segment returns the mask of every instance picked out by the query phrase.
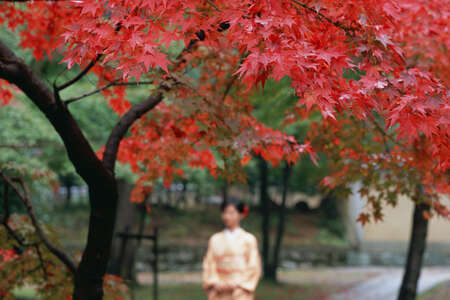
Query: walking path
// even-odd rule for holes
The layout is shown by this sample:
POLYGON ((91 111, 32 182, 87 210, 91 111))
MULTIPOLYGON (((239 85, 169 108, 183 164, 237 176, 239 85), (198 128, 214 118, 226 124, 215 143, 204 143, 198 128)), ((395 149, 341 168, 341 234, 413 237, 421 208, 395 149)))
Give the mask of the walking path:
MULTIPOLYGON (((386 300, 396 300, 398 292, 400 287, 403 274, 403 270, 398 268, 386 269, 381 275, 380 275, 365 281, 336 295, 331 296, 328 300, 377 300, 381 299, 386 300)), ((427 290, 444 281, 450 280, 450 268, 432 267, 422 269, 418 287, 418 294, 419 294, 427 290)))
MULTIPOLYGON (((375 276, 380 275, 382 271, 378 268, 370 268, 334 267, 325 267, 323 268, 304 268, 296 270, 283 271, 279 272, 279 280, 286 283, 297 284, 323 284, 345 288, 369 279, 375 276)), ((201 272, 164 272, 159 274, 159 282, 164 285, 178 284, 183 283, 193 283, 197 284, 201 283, 201 272)), ((153 280, 153 276, 151 272, 144 272, 137 275, 138 282, 143 285, 152 284, 153 280)))
MULTIPOLYGON (((403 271, 401 268, 393 267, 328 267, 324 268, 319 268, 303 269, 288 271, 283 271, 279 273, 279 278, 282 282, 294 284, 314 284, 326 286, 335 287, 338 292, 327 299, 328 300, 396 300, 402 277, 403 271)), ((427 267, 422 269, 420 280, 419 279, 418 293, 421 293, 444 281, 450 280, 450 267, 427 267)), ((187 283, 192 283, 199 284, 201 281, 201 272, 187 273, 163 273, 160 275, 159 282, 164 285, 187 283)), ((152 273, 138 273, 138 281, 142 284, 152 284, 152 273)))

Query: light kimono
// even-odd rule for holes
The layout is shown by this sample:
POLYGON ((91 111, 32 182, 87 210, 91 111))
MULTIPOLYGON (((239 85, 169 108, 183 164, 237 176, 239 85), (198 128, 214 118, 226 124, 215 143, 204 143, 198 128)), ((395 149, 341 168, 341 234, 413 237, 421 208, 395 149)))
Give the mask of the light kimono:
POLYGON ((203 261, 203 272, 202 276, 203 286, 208 295, 208 300, 253 300, 256 287, 261 276, 261 260, 255 236, 241 228, 237 228, 232 232, 226 229, 211 236, 208 243, 208 249, 203 261), (217 284, 234 284, 239 287, 231 291, 225 291, 219 292, 212 287, 217 284))

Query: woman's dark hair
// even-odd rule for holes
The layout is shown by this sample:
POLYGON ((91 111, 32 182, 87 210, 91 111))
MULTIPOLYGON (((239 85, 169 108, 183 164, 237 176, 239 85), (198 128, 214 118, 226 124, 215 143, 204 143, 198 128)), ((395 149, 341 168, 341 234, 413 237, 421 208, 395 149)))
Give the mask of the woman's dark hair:
POLYGON ((227 206, 232 205, 236 208, 238 212, 244 214, 245 216, 248 212, 248 206, 246 205, 240 200, 237 198, 231 197, 226 200, 222 202, 220 207, 222 212, 224 211, 227 206))

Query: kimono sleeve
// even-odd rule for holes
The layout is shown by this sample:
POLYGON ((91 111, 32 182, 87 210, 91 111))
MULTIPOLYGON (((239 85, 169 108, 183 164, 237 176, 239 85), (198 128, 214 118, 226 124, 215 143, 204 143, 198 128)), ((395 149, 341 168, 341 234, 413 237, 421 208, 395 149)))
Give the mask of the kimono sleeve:
POLYGON ((213 236, 209 239, 207 251, 202 264, 203 269, 202 276, 202 285, 205 290, 210 288, 214 285, 218 283, 219 281, 218 275, 216 267, 216 262, 214 256, 214 241, 213 236))
POLYGON ((261 276, 261 258, 259 252, 256 238, 252 235, 249 242, 249 251, 248 262, 246 270, 242 277, 242 281, 237 284, 242 288, 250 292, 254 292, 261 276))

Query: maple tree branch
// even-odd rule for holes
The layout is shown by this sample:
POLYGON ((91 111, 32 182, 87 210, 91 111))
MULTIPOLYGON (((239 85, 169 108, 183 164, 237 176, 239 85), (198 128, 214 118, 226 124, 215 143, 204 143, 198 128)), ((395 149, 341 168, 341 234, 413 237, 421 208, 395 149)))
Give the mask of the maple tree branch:
POLYGON ((57 101, 55 94, 50 89, 33 71, 23 60, 19 58, 0 40, 0 77, 17 86, 21 91, 25 93, 32 102, 42 111, 53 126, 63 141, 69 157, 79 175, 89 184, 98 181, 99 178, 109 178, 106 180, 113 180, 98 158, 76 122, 72 115, 63 102, 57 101))
POLYGON ((9 195, 9 185, 5 184, 4 186, 3 195, 4 202, 3 205, 4 215, 2 219, 2 223, 3 225, 6 229, 8 234, 15 240, 16 240, 19 245, 24 246, 24 242, 9 225, 8 223, 8 219, 10 218, 9 195))
MULTIPOLYGON (((233 84, 234 84, 235 80, 238 79, 238 76, 235 71, 235 74, 234 72, 230 81, 227 85, 222 98, 222 102, 224 101, 226 97, 229 93, 233 84)), ((249 54, 250 53, 245 53, 247 54, 242 54, 239 60, 238 69, 240 65, 241 65, 243 61, 249 54)))
POLYGON ((215 9, 220 12, 221 12, 221 9, 218 7, 217 6, 212 0, 207 0, 205 1, 209 4, 215 9))
POLYGON ((9 186, 5 184, 4 186, 3 193, 4 203, 3 207, 4 213, 3 219, 2 221, 6 223, 10 216, 9 201, 9 186))
MULTIPOLYGON (((149 97, 145 101, 134 106, 126 112, 115 126, 108 138, 103 155, 103 164, 108 170, 114 174, 114 169, 118 151, 121 141, 133 123, 163 100, 163 96, 161 92, 158 93, 149 97)), ((176 62, 172 68, 176 70, 183 61, 183 55, 189 51, 198 42, 204 40, 205 36, 204 30, 196 32, 197 39, 192 39, 188 45, 188 46, 183 49, 176 58, 176 62)), ((168 88, 163 81, 158 87, 158 90, 171 90, 168 88)), ((181 83, 177 78, 172 75, 166 80, 173 80, 176 84, 181 83)))
MULTIPOLYGON (((158 93, 149 97, 145 101, 134 106, 126 112, 113 129, 107 141, 103 155, 103 164, 108 170, 114 174, 114 169, 118 151, 121 141, 132 124, 147 112, 154 108, 159 103, 163 100, 163 96, 161 92, 158 93)), ((182 57, 186 53, 198 42, 205 40, 204 31, 201 30, 195 33, 198 39, 192 39, 187 47, 184 48, 176 58, 177 62, 172 66, 175 70, 183 61, 182 57)), ((158 90, 169 90, 170 88, 166 86, 164 82, 158 86, 158 90)), ((173 80, 176 84, 181 83, 177 78, 172 75, 168 80, 173 80)), ((235 79, 231 80, 232 85, 235 79)))
POLYGON ((98 54, 96 58, 91 61, 81 72, 72 79, 58 86, 54 85, 56 92, 58 92, 72 85, 82 78, 83 77, 89 72, 91 68, 93 68, 98 61, 99 61, 102 56, 102 54, 98 54))
POLYGON ((222 102, 224 101, 226 97, 229 93, 235 81, 238 77, 237 75, 233 75, 231 79, 228 83, 225 90, 222 98, 222 102))
MULTIPOLYGON (((176 58, 176 60, 178 60, 177 66, 181 64, 181 62, 185 61, 180 59, 185 53, 190 51, 194 45, 198 43, 199 41, 203 41, 206 37, 205 32, 203 29, 198 30, 200 31, 195 32, 195 34, 197 38, 195 39, 191 39, 187 47, 184 48, 179 54, 176 58)), ((219 28, 217 30, 220 32, 227 30, 230 26, 228 22, 224 21, 219 24, 219 28)), ((211 2, 209 3, 215 6, 215 4, 211 2)))
POLYGON ((119 147, 121 141, 132 124, 147 112, 154 108, 157 104, 161 102, 163 98, 161 91, 155 95, 150 96, 146 100, 139 104, 135 105, 127 111, 115 126, 111 132, 107 141, 103 157, 103 163, 105 167, 109 170, 114 173, 114 168, 119 147))
POLYGON ((375 126, 375 127, 383 136, 385 139, 386 137, 390 140, 395 144, 402 148, 404 148, 404 146, 397 141, 394 137, 385 132, 385 131, 373 118, 373 116, 369 115, 369 119, 368 117, 369 122, 375 126))
POLYGON ((18 235, 16 233, 13 229, 9 226, 8 221, 10 217, 9 196, 9 185, 5 183, 4 187, 3 196, 4 201, 3 205, 4 215, 1 222, 6 229, 8 234, 21 246, 23 247, 34 246, 35 244, 36 243, 28 244, 24 243, 23 239, 18 235))
MULTIPOLYGON (((133 123, 163 100, 163 96, 160 91, 156 94, 151 96, 145 101, 134 106, 126 112, 113 129, 109 137, 105 146, 105 150, 103 156, 103 164, 108 170, 114 174, 114 168, 120 143, 126 133, 133 123)), ((191 49, 196 43, 205 39, 205 33, 202 29, 195 33, 198 39, 191 39, 190 43, 179 54, 176 58, 176 62, 172 68, 176 69, 184 62, 183 55, 191 50, 191 49)), ((172 75, 165 81, 172 80, 177 84, 184 84, 172 75)), ((163 81, 158 87, 158 90, 170 90, 163 81)), ((222 31, 228 29, 227 22, 222 22, 219 26, 222 31)), ((233 77, 226 93, 228 93, 235 79, 233 77)))
POLYGON ((76 97, 70 98, 64 101, 67 104, 77 101, 89 96, 93 95, 113 86, 125 86, 138 85, 144 84, 142 85, 151 84, 155 83, 152 81, 134 82, 136 81, 132 82, 111 82, 103 86, 86 93, 76 97))
POLYGON ((320 19, 324 19, 325 20, 331 24, 343 30, 350 36, 354 36, 354 35, 351 28, 348 28, 342 25, 341 23, 334 21, 330 18, 321 13, 322 12, 317 11, 311 7, 297 0, 292 0, 294 3, 306 9, 307 10, 312 12, 317 15, 320 19))
POLYGON ((18 234, 9 226, 8 221, 5 217, 2 221, 3 226, 6 228, 7 232, 20 246, 25 247, 32 246, 35 244, 26 244, 18 234))
POLYGON ((52 253, 63 263, 67 266, 72 273, 75 273, 76 269, 75 263, 69 258, 67 254, 55 246, 47 237, 44 233, 42 228, 39 223, 36 217, 31 201, 28 189, 22 179, 18 178, 11 179, 5 175, 1 170, 0 172, 0 177, 2 177, 5 183, 9 185, 19 197, 22 201, 26 207, 28 214, 35 229, 37 234, 48 249, 52 253), (14 181, 18 182, 21 187, 23 191, 22 193, 13 182, 14 181))
POLYGON ((49 279, 48 278, 48 276, 44 261, 40 250, 39 247, 39 245, 36 245, 34 246, 38 255, 40 262, 41 268, 42 268, 45 280, 49 279))

